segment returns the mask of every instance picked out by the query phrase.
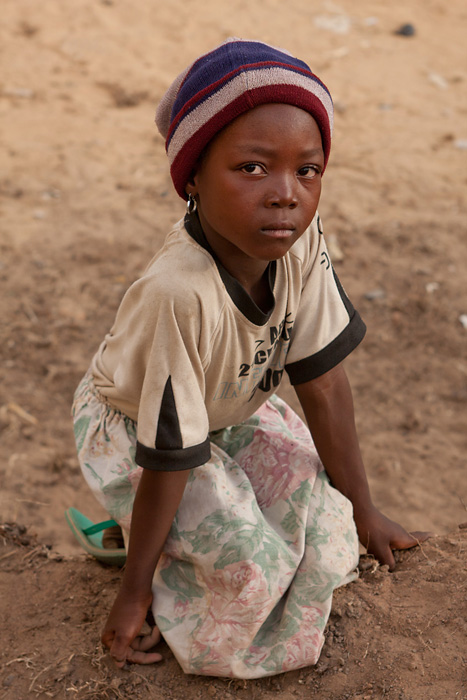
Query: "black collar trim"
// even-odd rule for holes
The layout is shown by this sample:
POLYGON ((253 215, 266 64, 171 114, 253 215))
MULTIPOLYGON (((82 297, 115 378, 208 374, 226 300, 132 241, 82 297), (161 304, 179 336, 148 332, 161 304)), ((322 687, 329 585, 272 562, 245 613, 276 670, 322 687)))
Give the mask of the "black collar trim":
POLYGON ((190 236, 203 248, 211 255, 217 267, 226 289, 233 302, 243 315, 251 322, 259 326, 264 326, 269 320, 274 309, 275 305, 274 287, 276 279, 277 269, 277 264, 275 260, 271 261, 267 268, 269 291, 272 301, 270 309, 265 313, 259 308, 244 288, 224 267, 209 244, 207 240, 196 212, 192 214, 186 214, 184 220, 184 226, 190 236))

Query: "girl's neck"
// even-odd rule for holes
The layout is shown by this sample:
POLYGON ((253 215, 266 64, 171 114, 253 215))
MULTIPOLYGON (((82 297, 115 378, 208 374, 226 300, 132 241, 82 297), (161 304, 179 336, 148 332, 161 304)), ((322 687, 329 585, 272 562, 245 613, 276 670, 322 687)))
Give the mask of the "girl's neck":
POLYGON ((261 277, 256 284, 255 284, 249 289, 245 288, 259 309, 264 313, 268 313, 270 310, 274 302, 274 297, 269 284, 269 272, 267 268, 261 277))
POLYGON ((236 255, 224 256, 217 251, 215 251, 222 265, 232 277, 234 277, 250 296, 258 307, 265 313, 269 311, 274 301, 269 282, 269 261, 245 260, 243 257, 239 260, 236 255))

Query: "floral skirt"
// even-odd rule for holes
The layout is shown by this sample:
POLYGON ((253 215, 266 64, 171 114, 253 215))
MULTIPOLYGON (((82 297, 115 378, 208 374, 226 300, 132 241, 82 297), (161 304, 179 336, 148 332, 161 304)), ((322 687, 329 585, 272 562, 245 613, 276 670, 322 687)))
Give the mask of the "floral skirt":
MULTIPOLYGON (((186 673, 248 679, 268 676, 314 664, 319 659, 334 589, 354 579, 358 558, 358 541, 350 502, 330 485, 306 426, 289 406, 274 395, 246 422, 210 434, 212 456, 209 462, 192 470, 183 497, 155 573, 153 583, 153 614, 161 633, 186 673)), ((124 530, 129 531, 133 501, 142 469, 135 464, 136 424, 100 398, 88 373, 76 391, 73 413, 78 454, 85 479, 102 505, 124 530)))

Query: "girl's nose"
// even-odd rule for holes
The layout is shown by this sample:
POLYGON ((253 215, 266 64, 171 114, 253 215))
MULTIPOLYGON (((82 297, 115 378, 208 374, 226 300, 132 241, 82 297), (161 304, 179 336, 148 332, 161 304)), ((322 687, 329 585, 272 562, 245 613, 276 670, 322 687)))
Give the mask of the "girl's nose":
POLYGON ((295 178, 285 175, 284 176, 271 179, 269 189, 266 200, 266 205, 270 207, 287 208, 295 208, 298 204, 298 200, 295 187, 295 178))

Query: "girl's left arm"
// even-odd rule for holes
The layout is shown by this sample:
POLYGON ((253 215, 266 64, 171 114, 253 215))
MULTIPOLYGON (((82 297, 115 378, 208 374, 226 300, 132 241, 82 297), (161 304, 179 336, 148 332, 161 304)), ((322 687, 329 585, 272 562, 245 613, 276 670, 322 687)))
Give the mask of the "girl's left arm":
POLYGON ((333 486, 343 493, 353 504, 355 522, 360 541, 364 547, 382 563, 393 569, 395 565, 392 549, 404 549, 412 547, 427 539, 432 534, 427 532, 414 532, 409 534, 399 525, 385 516, 373 505, 361 454, 355 424, 353 401, 350 386, 343 366, 340 364, 318 378, 294 387, 302 407, 316 447, 319 455, 333 486))

